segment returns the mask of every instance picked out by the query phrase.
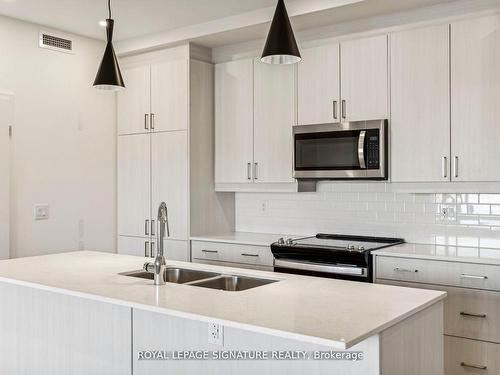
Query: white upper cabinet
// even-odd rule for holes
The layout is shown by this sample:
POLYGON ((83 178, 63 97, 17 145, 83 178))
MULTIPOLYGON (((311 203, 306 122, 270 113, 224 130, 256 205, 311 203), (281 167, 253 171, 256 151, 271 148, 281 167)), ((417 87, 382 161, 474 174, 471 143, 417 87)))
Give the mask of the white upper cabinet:
POLYGON ((187 131, 176 131, 174 132, 156 133, 152 135, 151 157, 152 183, 152 217, 155 221, 156 227, 157 210, 161 202, 166 202, 168 209, 168 214, 170 233, 169 239, 184 240, 188 240, 188 140, 187 131))
POLYGON ((117 113, 118 135, 129 134, 135 134, 149 132, 150 95, 150 65, 127 68, 122 70, 123 77, 126 85, 126 89, 121 91, 117 95, 117 113))
POLYGON ((253 164, 253 60, 249 59, 217 64, 215 68, 215 157, 216 161, 215 172, 215 182, 219 184, 228 183, 252 183, 251 173, 253 164))
POLYGON ((391 51, 391 136, 391 180, 395 182, 433 182, 448 181, 450 177, 449 169, 450 135, 449 30, 448 24, 426 28, 399 32, 390 35, 391 51))
POLYGON ((168 61, 151 65, 151 124, 152 130, 158 132, 163 131, 182 130, 187 129, 188 123, 188 61, 185 59, 168 61))
POLYGON ((295 65, 274 65, 262 63, 258 58, 254 62, 254 182, 259 183, 289 183, 294 181, 292 177, 293 143, 292 128, 295 123, 295 99, 296 95, 295 82, 295 65))
POLYGON ((500 170, 498 163, 500 156, 500 16, 490 16, 488 17, 458 22, 451 25, 452 123, 452 141, 451 154, 453 162, 453 167, 452 179, 456 181, 500 181, 500 170))
POLYGON ((301 50, 302 59, 298 66, 298 125, 330 123, 340 121, 340 91, 339 44, 332 44, 301 50))
POLYGON ((388 118, 388 60, 387 35, 348 41, 341 43, 341 112, 343 121, 351 121, 381 119, 388 118))
POLYGON ((117 175, 118 185, 118 210, 117 214, 118 218, 118 234, 132 236, 146 236, 150 234, 150 165, 150 134, 142 134, 138 135, 118 136, 118 153, 117 162, 118 168, 117 175))

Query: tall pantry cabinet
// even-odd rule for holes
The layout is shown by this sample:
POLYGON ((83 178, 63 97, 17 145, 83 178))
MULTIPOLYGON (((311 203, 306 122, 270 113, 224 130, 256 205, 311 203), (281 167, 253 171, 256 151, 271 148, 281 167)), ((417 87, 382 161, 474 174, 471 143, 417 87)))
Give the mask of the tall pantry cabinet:
POLYGON ((215 193, 213 181, 213 97, 213 65, 190 57, 196 52, 197 57, 209 55, 205 51, 189 45, 166 50, 123 58, 121 63, 126 89, 117 94, 118 164, 118 207, 117 211, 118 233, 118 253, 141 256, 154 257, 158 247, 156 235, 158 231, 157 214, 158 207, 162 201, 166 202, 168 209, 170 236, 164 240, 165 256, 169 259, 190 261, 189 235, 218 230, 227 231, 232 229, 233 218, 225 214, 233 202, 232 197, 215 193))

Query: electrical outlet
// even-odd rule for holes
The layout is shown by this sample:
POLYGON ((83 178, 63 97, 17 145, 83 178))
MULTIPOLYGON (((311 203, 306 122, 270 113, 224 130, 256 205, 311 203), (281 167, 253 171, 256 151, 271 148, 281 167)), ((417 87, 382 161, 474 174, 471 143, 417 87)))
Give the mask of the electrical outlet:
POLYGON ((455 208, 453 206, 449 205, 447 206, 443 206, 440 208, 439 219, 442 221, 451 221, 455 220, 456 216, 455 208))
POLYGON ((268 202, 266 201, 261 201, 261 213, 266 214, 268 210, 268 202))
POLYGON ((48 220, 49 218, 49 205, 47 204, 35 204, 34 207, 34 219, 37 220, 48 220))
POLYGON ((208 343, 220 346, 224 346, 224 328, 221 324, 215 323, 209 323, 208 326, 208 343))

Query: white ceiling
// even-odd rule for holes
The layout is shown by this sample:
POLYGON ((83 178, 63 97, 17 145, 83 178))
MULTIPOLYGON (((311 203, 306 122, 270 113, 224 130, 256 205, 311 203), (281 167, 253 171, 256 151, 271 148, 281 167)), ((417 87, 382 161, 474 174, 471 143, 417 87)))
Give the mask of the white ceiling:
MULTIPOLYGON (((275 4, 276 0, 111 0, 112 15, 115 20, 115 40, 121 40, 188 26, 271 6, 275 4)), ((105 35, 104 29, 98 25, 99 21, 107 18, 107 0, 0 0, 0 14, 95 38, 104 39, 105 35)))
MULTIPOLYGON (((115 41, 137 38, 146 35, 183 28, 274 6, 277 0, 112 0, 113 17, 115 21, 115 41)), ((95 38, 104 39, 104 30, 97 23, 107 17, 107 0, 0 0, 0 14, 95 38)), ((301 16, 294 20, 294 26, 299 29, 385 14, 447 2, 456 0, 365 0, 358 3, 311 13, 307 16, 301 16)), ((257 36, 265 32, 266 27, 259 27, 253 33, 257 36)), ((315 2, 319 4, 326 0, 308 0, 308 4, 315 2)))

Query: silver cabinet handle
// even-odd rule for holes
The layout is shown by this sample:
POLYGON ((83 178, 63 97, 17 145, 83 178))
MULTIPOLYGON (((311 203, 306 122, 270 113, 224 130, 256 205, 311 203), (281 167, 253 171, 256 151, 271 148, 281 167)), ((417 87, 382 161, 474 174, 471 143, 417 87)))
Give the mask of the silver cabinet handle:
POLYGON ((145 114, 144 125, 145 130, 149 130, 149 114, 145 114))
POLYGON ((207 250, 203 249, 202 252, 207 253, 213 253, 215 254, 219 252, 216 250, 207 250))
POLYGON ((251 163, 247 163, 247 179, 250 180, 251 180, 251 163))
POLYGON ((360 132, 358 143, 358 158, 361 170, 362 169, 366 169, 366 166, 364 153, 364 149, 366 134, 366 130, 365 132, 364 130, 360 132))
POLYGON ((469 364, 465 362, 461 362, 461 364, 459 364, 463 367, 472 368, 474 369, 485 370, 487 369, 487 366, 481 365, 469 364))
POLYGON ((488 279, 488 277, 483 275, 477 275, 465 274, 461 274, 460 276, 461 278, 476 279, 488 279))
POLYGON ((149 221, 147 218, 145 221, 145 235, 149 236, 149 221))
POLYGON ((151 220, 151 235, 154 236, 155 236, 155 220, 151 220))
POLYGON ((144 255, 145 257, 149 257, 150 256, 149 249, 149 241, 145 241, 144 248, 144 255))
POLYGON ((336 121, 337 117, 337 100, 334 100, 333 103, 333 117, 336 121))
POLYGON ((241 253, 242 256, 249 257, 259 257, 259 254, 255 254, 241 253))
POLYGON ((258 164, 256 161, 254 164, 254 179, 257 180, 258 178, 258 164))
POLYGON ((155 115, 156 114, 152 113, 151 112, 150 117, 151 130, 154 130, 155 128, 155 115))
POLYGON ((341 102, 342 108, 341 107, 342 114, 342 118, 345 119, 346 119, 347 116, 346 111, 346 100, 342 100, 341 102))
POLYGON ((455 178, 458 178, 459 176, 458 163, 459 159, 458 156, 455 156, 454 161, 454 174, 455 178))
POLYGON ((150 257, 153 258, 155 257, 155 242, 151 242, 151 244, 150 257))
POLYGON ((414 273, 418 273, 418 270, 416 269, 413 270, 409 269, 400 268, 396 267, 395 269, 394 267, 394 271, 399 272, 414 273))
POLYGON ((485 318, 488 316, 485 314, 479 314, 463 312, 460 312, 460 315, 463 316, 478 318, 485 318))
POLYGON ((442 170, 443 178, 447 178, 448 176, 448 159, 445 155, 442 159, 442 170))

